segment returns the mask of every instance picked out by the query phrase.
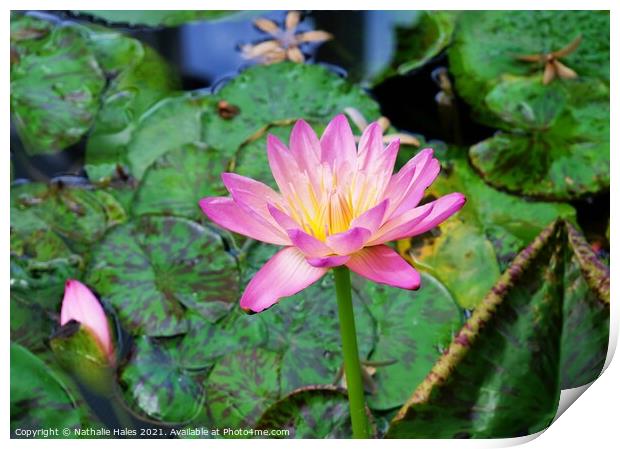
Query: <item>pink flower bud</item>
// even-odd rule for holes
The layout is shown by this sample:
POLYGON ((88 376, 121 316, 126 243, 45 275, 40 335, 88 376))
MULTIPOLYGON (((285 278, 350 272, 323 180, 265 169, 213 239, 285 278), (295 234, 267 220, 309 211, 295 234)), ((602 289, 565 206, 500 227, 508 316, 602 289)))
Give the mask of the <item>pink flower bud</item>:
POLYGON ((76 280, 67 280, 61 310, 60 322, 61 326, 73 320, 78 322, 92 333, 97 340, 105 354, 112 362, 114 358, 114 348, 111 336, 109 324, 104 311, 100 303, 88 287, 76 280))

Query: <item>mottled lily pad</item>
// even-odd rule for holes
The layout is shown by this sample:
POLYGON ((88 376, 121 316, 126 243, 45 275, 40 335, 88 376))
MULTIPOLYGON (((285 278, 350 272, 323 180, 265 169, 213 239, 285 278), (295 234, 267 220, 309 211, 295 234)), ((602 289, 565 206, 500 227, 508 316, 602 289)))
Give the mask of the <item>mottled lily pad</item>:
POLYGON ((74 429, 80 429, 83 421, 83 413, 78 407, 78 403, 68 388, 58 376, 37 357, 18 344, 12 342, 10 352, 10 364, 11 370, 10 389, 11 436, 20 437, 14 433, 17 429, 26 430, 58 429, 59 435, 50 434, 49 437, 67 438, 59 430, 68 429, 72 434, 74 429))
MULTIPOLYGON (((545 53, 562 49, 581 33, 582 40, 578 48, 561 60, 582 78, 594 78, 609 83, 609 12, 603 11, 469 11, 460 15, 449 52, 450 69, 455 79, 459 95, 472 105, 480 118, 494 125, 498 120, 488 113, 484 97, 504 75, 528 76, 534 72, 542 79, 543 66, 517 60, 516 56, 545 53)), ((574 81, 567 81, 566 85, 571 86, 574 81)))
POLYGON ((31 252, 36 251, 39 260, 47 260, 60 254, 67 255, 62 242, 52 236, 51 231, 62 238, 70 248, 78 252, 101 239, 104 233, 111 227, 124 221, 127 217, 123 208, 110 194, 100 190, 95 190, 89 185, 79 184, 74 186, 62 183, 47 185, 34 183, 14 186, 11 193, 13 206, 16 215, 12 220, 13 235, 12 248, 19 252, 27 251, 31 252), (43 235, 47 244, 39 246, 27 243, 39 234, 43 235))
POLYGON ((210 373, 206 383, 206 413, 208 422, 218 428, 231 428, 235 429, 253 427, 265 409, 279 398, 280 386, 280 368, 281 358, 278 353, 259 348, 241 350, 227 355, 220 359, 210 373))
POLYGON ((223 356, 245 348, 248 349, 265 345, 268 337, 268 330, 260 315, 249 315, 241 311, 240 307, 235 307, 225 318, 213 323, 196 314, 190 317, 190 328, 179 345, 179 362, 184 368, 193 369, 203 369, 212 366, 216 360, 223 356))
POLYGON ((102 108, 98 114, 88 139, 86 150, 86 169, 91 180, 96 181, 111 177, 117 165, 127 166, 126 152, 128 144, 141 116, 153 105, 176 89, 180 87, 178 76, 160 55, 150 47, 140 41, 101 27, 88 27, 89 44, 93 49, 101 67, 110 80, 109 85, 101 100, 102 108))
POLYGON ((95 288, 104 302, 115 309, 124 327, 133 334, 143 334, 151 336, 171 336, 187 332, 189 325, 186 310, 191 309, 210 320, 216 320, 224 315, 239 298, 238 273, 236 259, 225 251, 221 237, 196 223, 181 218, 145 216, 115 228, 93 252, 91 265, 87 274, 87 282, 95 288))
POLYGON ((201 141, 202 132, 201 117, 206 106, 211 104, 212 99, 208 95, 198 92, 168 97, 157 103, 146 112, 140 119, 127 148, 127 157, 131 174, 140 180, 148 167, 161 156, 172 150, 178 149, 184 144, 201 141))
POLYGON ((132 211, 134 215, 151 214, 159 214, 180 216, 200 220, 205 216, 198 206, 199 199, 208 196, 220 196, 228 194, 221 180, 221 173, 227 170, 229 159, 220 152, 197 143, 185 145, 177 150, 173 150, 165 154, 156 160, 146 172, 135 198, 132 211))
POLYGON ((386 410, 401 406, 410 395, 417 384, 422 381, 462 324, 462 318, 460 310, 448 292, 438 281, 427 274, 423 274, 421 288, 415 292, 408 291, 377 284, 360 279, 355 288, 367 301, 371 312, 377 323, 377 342, 370 358, 371 362, 384 363, 388 365, 377 367, 373 379, 377 390, 367 396, 367 404, 372 409, 386 410))
MULTIPOLYGON (((334 383, 343 362, 336 300, 332 274, 328 273, 324 278, 294 296, 281 300, 278 304, 258 315, 265 323, 269 332, 266 347, 282 354, 280 381, 282 394, 288 393, 298 388, 310 385, 334 383)), ((375 338, 375 324, 362 298, 354 291, 354 308, 360 357, 367 358, 373 349, 375 338)), ((273 254, 278 249, 270 245, 257 244, 248 253, 241 256, 245 260, 244 281, 249 282, 252 276, 273 254)))
POLYGON ((392 60, 388 68, 376 78, 374 82, 379 82, 391 76, 407 74, 421 67, 438 55, 449 45, 459 13, 454 11, 421 11, 415 17, 411 24, 395 26, 396 47, 392 60))
POLYGON ((515 131, 500 133, 473 146, 470 151, 472 163, 488 183, 510 191, 536 197, 565 200, 599 192, 609 187, 610 172, 609 92, 605 84, 597 81, 575 80, 565 90, 546 85, 545 92, 533 97, 528 96, 535 88, 521 90, 522 86, 541 85, 539 80, 510 79, 498 84, 489 94, 487 100, 509 124, 515 127, 515 131))
POLYGON ((193 419, 200 411, 204 405, 205 397, 204 389, 198 379, 178 366, 177 352, 168 345, 161 344, 155 339, 143 336, 136 340, 134 350, 130 359, 122 369, 119 379, 125 400, 138 415, 150 417, 163 423, 174 424, 184 423, 193 419))
POLYGON ((334 387, 322 386, 312 386, 296 390, 274 404, 266 410, 256 425, 256 429, 265 431, 282 430, 288 431, 287 435, 271 435, 267 438, 332 438, 345 439, 352 438, 352 433, 347 392, 334 387))
POLYGON ((437 154, 443 165, 443 170, 428 191, 430 197, 438 197, 454 191, 462 192, 467 197, 467 204, 459 213, 442 224, 435 230, 407 241, 399 242, 401 252, 408 254, 416 267, 432 274, 446 286, 461 307, 473 308, 496 282, 500 275, 517 253, 529 243, 546 226, 559 217, 575 219, 575 210, 568 204, 533 202, 494 189, 482 182, 469 165, 462 150, 455 148, 445 153, 441 152, 437 154))
POLYGON ((453 438, 457 437, 502 438, 528 435, 546 428, 553 420, 559 400, 559 361, 562 314, 562 279, 563 273, 562 228, 554 224, 546 229, 528 248, 521 252, 454 339, 452 343, 392 422, 387 434, 390 438, 453 438))
POLYGON ((76 13, 89 15, 112 24, 124 24, 136 26, 163 27, 172 27, 184 24, 189 22, 214 20, 222 18, 234 13, 234 11, 214 10, 211 11, 207 10, 78 10, 76 13))
POLYGON ((93 52, 89 47, 87 39, 77 28, 69 25, 51 27, 41 24, 42 20, 14 13, 11 17, 11 44, 13 56, 11 62, 11 110, 17 130, 27 152, 32 155, 59 151, 79 141, 91 126, 99 107, 99 97, 105 86, 105 77, 98 64, 93 52))
POLYGON ((231 117, 219 114, 215 104, 203 118, 203 141, 225 152, 235 152, 240 145, 269 125, 292 123, 296 120, 303 119, 318 124, 325 124, 339 113, 343 113, 346 106, 358 109, 364 117, 374 118, 380 115, 378 104, 360 88, 351 84, 326 68, 316 65, 285 62, 266 66, 254 66, 244 71, 228 83, 215 95, 216 99, 238 108, 238 113, 231 117))

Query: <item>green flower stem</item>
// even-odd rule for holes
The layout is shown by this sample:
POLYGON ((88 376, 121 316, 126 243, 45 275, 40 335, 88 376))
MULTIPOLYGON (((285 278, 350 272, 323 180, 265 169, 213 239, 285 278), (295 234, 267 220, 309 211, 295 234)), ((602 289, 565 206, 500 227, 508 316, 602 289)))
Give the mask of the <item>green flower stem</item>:
POLYGON ((354 314, 352 302, 350 274, 348 268, 341 266, 333 269, 338 303, 338 310, 342 343, 344 359, 344 364, 353 433, 354 438, 370 438, 370 429, 365 404, 360 363, 357 344, 354 314))

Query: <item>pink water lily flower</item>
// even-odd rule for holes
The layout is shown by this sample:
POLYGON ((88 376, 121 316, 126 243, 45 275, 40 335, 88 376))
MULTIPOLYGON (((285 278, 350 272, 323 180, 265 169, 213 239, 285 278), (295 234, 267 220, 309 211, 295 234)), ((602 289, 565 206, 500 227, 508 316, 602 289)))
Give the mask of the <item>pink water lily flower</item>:
POLYGON ((285 247, 272 257, 253 277, 242 296, 240 304, 243 309, 258 312, 270 307, 282 298, 295 294, 318 280, 332 267, 344 265, 356 273, 373 281, 406 289, 417 289, 421 283, 419 273, 385 243, 421 234, 438 225, 460 209, 465 204, 465 197, 459 193, 452 193, 418 207, 426 189, 438 175, 441 166, 430 148, 422 150, 394 175, 393 171, 400 141, 395 140, 384 147, 382 140, 382 128, 375 122, 366 127, 357 145, 346 117, 340 114, 329 123, 320 140, 306 122, 299 120, 292 130, 289 149, 272 134, 267 138, 267 155, 279 192, 258 181, 232 173, 222 173, 222 179, 232 197, 209 197, 201 200, 200 205, 207 216, 221 227, 257 240, 285 247))
POLYGON ((108 321, 104 311, 100 303, 90 289, 80 282, 76 280, 67 280, 65 286, 65 292, 61 307, 60 322, 61 326, 67 324, 70 320, 75 320, 90 331, 97 340, 105 355, 113 362, 114 356, 114 348, 112 340, 108 321))

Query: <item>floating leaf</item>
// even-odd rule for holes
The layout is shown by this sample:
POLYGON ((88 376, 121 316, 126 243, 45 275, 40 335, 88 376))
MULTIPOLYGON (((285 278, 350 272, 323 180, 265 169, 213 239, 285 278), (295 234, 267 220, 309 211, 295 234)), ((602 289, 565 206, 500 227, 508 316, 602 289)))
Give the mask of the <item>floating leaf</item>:
POLYGON ((148 46, 123 34, 100 27, 92 27, 88 29, 89 41, 102 68, 111 81, 102 99, 102 107, 97 117, 87 143, 86 152, 86 169, 91 180, 98 180, 112 176, 117 164, 127 166, 126 153, 128 144, 141 116, 153 105, 174 90, 180 87, 178 77, 158 53, 148 46))
POLYGON ((205 216, 198 205, 200 199, 207 196, 220 196, 228 194, 221 181, 221 173, 225 171, 230 160, 220 152, 200 144, 187 144, 177 150, 173 150, 165 154, 156 160, 146 172, 136 196, 132 210, 135 215, 150 214, 160 214, 180 216, 200 220, 205 216))
POLYGON ((219 19, 235 13, 235 11, 213 10, 214 11, 202 10, 78 10, 76 13, 89 15, 112 24, 118 23, 139 26, 159 27, 163 26, 168 27, 172 27, 195 21, 207 21, 219 19))
POLYGON ((11 17, 11 42, 13 51, 16 56, 11 65, 11 110, 18 132, 26 150, 31 155, 58 151, 79 141, 91 126, 99 107, 99 96, 105 86, 105 78, 85 37, 77 28, 69 25, 52 27, 36 23, 42 20, 14 13, 11 17))
POLYGON ((562 233, 559 226, 552 225, 518 256, 457 335, 448 349, 393 420, 386 437, 394 438, 453 438, 457 437, 500 438, 528 435, 544 429, 552 422, 559 399, 559 357, 562 316, 562 282, 563 260, 561 248, 562 233))
POLYGON ((509 110, 503 115, 518 126, 522 126, 526 121, 531 121, 532 129, 528 132, 500 133, 471 147, 470 156, 473 164, 488 183, 507 190, 531 196, 563 200, 571 199, 608 189, 610 180, 609 101, 609 89, 601 82, 576 80, 566 87, 568 99, 563 107, 562 90, 556 90, 556 94, 549 93, 544 97, 539 96, 537 101, 517 96, 523 93, 512 88, 516 84, 539 84, 539 81, 510 80, 500 83, 490 94, 496 108, 509 110), (524 109, 518 117, 510 107, 519 101, 524 109))
POLYGON ((443 51, 450 44, 458 13, 453 11, 420 11, 411 24, 395 26, 396 48, 392 60, 388 68, 375 79, 376 84, 393 75, 404 75, 424 65, 443 51))
MULTIPOLYGON (((11 374, 10 385, 11 433, 12 437, 19 436, 15 434, 17 429, 25 430, 60 429, 69 429, 72 434, 74 429, 80 429, 83 421, 83 412, 78 408, 78 404, 66 386, 58 376, 37 357, 18 344, 11 343, 10 356, 10 367, 11 374)), ((53 433, 48 437, 67 437, 59 432, 58 436, 53 433)))
POLYGON ((462 192, 467 198, 467 204, 459 214, 449 219, 438 228, 422 238, 416 237, 408 241, 399 242, 400 251, 409 255, 417 267, 432 274, 446 286, 461 307, 473 308, 494 284, 513 257, 523 248, 546 226, 559 217, 575 219, 574 209, 567 204, 533 202, 493 189, 480 180, 470 167, 460 149, 453 149, 438 158, 444 162, 444 167, 440 175, 427 192, 432 197, 438 197, 454 191, 462 192))
POLYGON ((205 397, 204 390, 200 382, 189 373, 178 367, 176 350, 149 337, 143 336, 136 340, 134 351, 130 359, 122 369, 119 380, 122 387, 125 400, 135 412, 168 424, 175 424, 188 422, 196 416, 204 405, 205 397))
MULTIPOLYGON (((496 123, 497 119, 489 116, 485 102, 485 96, 503 76, 508 74, 522 76, 531 75, 532 65, 518 60, 516 56, 549 52, 557 50, 565 46, 577 35, 582 34, 582 41, 578 48, 563 60, 570 67, 582 78, 596 78, 609 84, 609 13, 605 11, 469 11, 460 15, 449 52, 450 69, 455 79, 459 95, 472 105, 481 119, 492 124, 496 123)), ((542 65, 534 68, 542 79, 542 65)), ((565 86, 571 86, 576 81, 567 81, 565 86)))
POLYGON ((377 320, 377 342, 370 358, 371 362, 386 363, 386 366, 377 366, 373 380, 378 388, 371 394, 367 395, 367 404, 372 409, 391 409, 402 405, 410 395, 417 384, 422 381, 461 324, 461 312, 446 289, 437 280, 424 273, 420 290, 413 292, 364 281, 355 285, 355 289, 366 299, 372 315, 377 320))
POLYGON ((30 300, 27 295, 19 291, 12 289, 10 301, 10 335, 11 341, 18 343, 36 354, 48 350, 47 342, 51 334, 52 329, 57 322, 52 319, 51 314, 35 301, 30 300))
POLYGON ((228 153, 236 151, 242 143, 263 130, 267 125, 292 123, 296 120, 302 119, 318 124, 326 124, 333 116, 344 112, 344 108, 351 107, 358 109, 363 116, 373 119, 380 116, 378 105, 361 89, 323 67, 315 65, 285 62, 266 66, 254 66, 244 71, 224 86, 215 96, 220 101, 224 101, 239 109, 239 113, 231 118, 219 116, 216 107, 211 108, 203 118, 203 138, 207 143, 228 153))
POLYGON ((148 167, 161 156, 172 150, 178 149, 185 144, 200 141, 202 133, 201 117, 204 109, 212 101, 208 95, 196 92, 166 98, 157 103, 142 116, 127 147, 127 156, 131 172, 137 179, 141 179, 148 167))
POLYGON ((13 208, 18 214, 12 224, 15 231, 14 248, 28 243, 22 239, 31 238, 42 231, 48 244, 54 248, 36 245, 37 256, 45 260, 65 251, 62 246, 48 231, 52 231, 69 243, 70 247, 79 252, 102 238, 103 234, 111 227, 126 220, 125 211, 112 196, 103 191, 92 190, 90 185, 78 185, 72 186, 60 183, 47 186, 40 184, 25 184, 12 188, 13 208))
POLYGON ((212 425, 221 428, 237 428, 252 427, 266 408, 278 399, 280 388, 280 356, 275 352, 259 348, 241 350, 222 357, 216 364, 210 373, 206 383, 206 394, 207 398, 206 409, 207 418, 212 425))
POLYGON ((202 369, 212 366, 218 358, 244 348, 251 348, 265 345, 268 337, 268 329, 260 316, 243 313, 239 307, 234 307, 230 314, 215 323, 209 321, 198 315, 192 315, 190 319, 190 327, 179 346, 180 359, 179 363, 185 368, 192 369, 202 369))
POLYGON ((196 223, 181 218, 146 216, 116 227, 92 253, 92 263, 87 274, 87 282, 96 289, 104 303, 108 304, 116 310, 123 326, 133 334, 142 333, 151 336, 171 336, 187 332, 189 326, 186 309, 192 309, 207 319, 214 321, 223 316, 239 298, 238 285, 239 276, 235 258, 225 251, 221 237, 196 223))
POLYGON ((352 437, 352 433, 348 400, 346 391, 327 386, 313 386, 302 388, 294 391, 268 408, 254 427, 259 430, 270 431, 276 430, 280 431, 284 430, 288 431, 288 435, 273 435, 268 438, 330 438, 347 439, 352 437))

